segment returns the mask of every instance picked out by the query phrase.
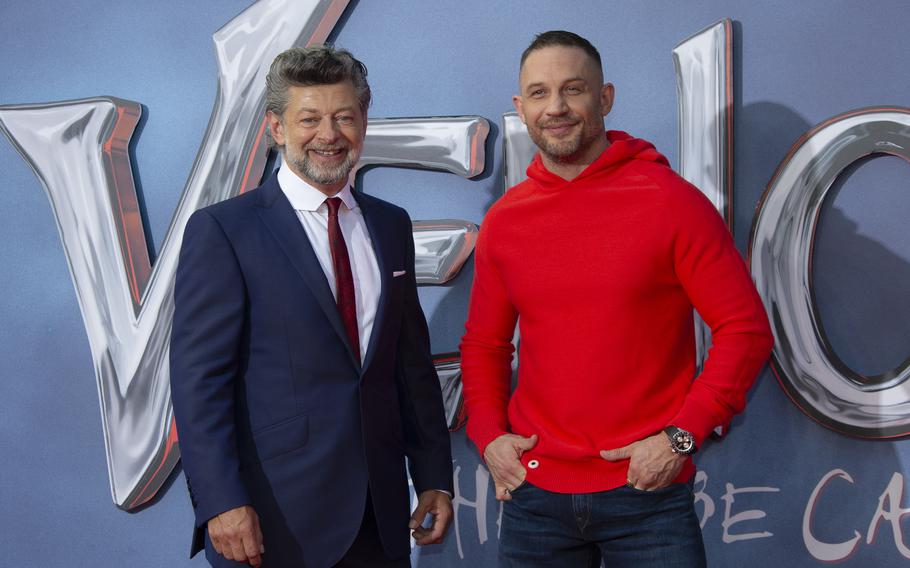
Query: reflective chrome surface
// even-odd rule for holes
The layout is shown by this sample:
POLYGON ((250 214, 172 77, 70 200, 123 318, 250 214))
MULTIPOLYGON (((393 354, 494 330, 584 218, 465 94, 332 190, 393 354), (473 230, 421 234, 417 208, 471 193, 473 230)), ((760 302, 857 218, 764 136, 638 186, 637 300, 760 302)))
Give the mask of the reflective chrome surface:
MULTIPOLYGON (((458 117, 431 117, 370 120, 358 169, 370 166, 391 166, 444 171, 468 178, 481 174, 485 166, 485 143, 490 130, 488 120, 477 116, 458 117)), ((456 276, 473 251, 478 227, 471 222, 460 220, 424 220, 414 222, 416 276, 419 284, 437 285, 447 282, 456 276)))
POLYGON ((504 187, 506 191, 527 178, 526 170, 532 161, 538 149, 528 134, 527 129, 517 112, 503 113, 502 121, 503 139, 503 165, 504 187))
POLYGON ((443 400, 446 411, 446 418, 449 429, 453 431, 464 425, 467 419, 463 406, 463 388, 460 367, 460 358, 458 353, 434 355, 435 367, 441 383, 443 400))
MULTIPOLYGON (((714 204, 732 231, 732 157, 732 106, 733 100, 732 83, 732 22, 728 19, 708 27, 683 41, 673 49, 672 55, 677 81, 678 111, 679 174, 702 191, 714 204)), ((700 372, 711 346, 710 330, 696 313, 695 328, 697 363, 700 372)))
POLYGON ((910 435, 910 359, 893 372, 877 377, 864 377, 845 366, 826 342, 812 290, 812 253, 816 227, 823 202, 834 181, 846 167, 862 157, 877 153, 896 155, 910 161, 910 108, 873 108, 846 113, 823 123, 798 140, 782 163, 765 192, 753 223, 750 247, 751 269, 771 321, 775 336, 772 366, 783 388, 802 410, 826 426, 843 433, 863 437, 882 438, 910 435))
POLYGON ((472 223, 460 220, 435 220, 433 221, 417 221, 413 223, 416 259, 415 271, 418 284, 431 284, 436 285, 446 283, 456 276, 473 251, 477 237, 478 227, 472 223))
POLYGON ((732 139, 732 106, 733 102, 732 81, 732 21, 723 20, 688 38, 673 48, 672 55, 677 82, 678 112, 679 174, 702 191, 722 214, 728 226, 732 228, 732 139))
MULTIPOLYGON (((348 4, 348 0, 260 0, 213 35, 219 67, 219 91, 205 137, 155 263, 151 266, 129 160, 129 142, 141 113, 140 104, 115 98, 96 98, 39 105, 0 106, 0 127, 41 180, 53 207, 83 315, 95 364, 113 500, 121 509, 132 510, 155 495, 179 459, 171 408, 167 359, 172 311, 172 285, 185 223, 193 211, 258 186, 268 153, 263 113, 265 74, 273 58, 286 47, 323 42, 348 4)), ((481 117, 429 118, 371 120, 360 164, 437 169, 470 178, 481 173, 485 165, 484 148, 490 125, 481 117)), ((418 273, 421 283, 441 284, 455 277, 473 250, 477 227, 465 221, 444 220, 415 222, 418 273)), ((460 386, 453 395, 460 406, 460 386)))
POLYGON ((172 312, 172 285, 185 223, 194 210, 237 194, 258 184, 267 155, 263 115, 265 75, 274 56, 291 45, 324 41, 349 1, 345 0, 260 0, 213 34, 219 69, 218 96, 200 149, 153 269, 150 264, 127 151, 129 138, 141 112, 139 104, 114 98, 96 98, 39 105, 0 106, 0 126, 42 182, 53 208, 83 316, 95 366, 113 501, 121 508, 131 510, 152 498, 171 472, 179 457, 170 401, 167 358, 172 312))
POLYGON ((476 116, 455 117, 433 117, 378 119, 370 120, 358 168, 373 165, 385 165, 446 171, 469 179, 483 172, 485 165, 485 142, 490 128, 486 119, 476 116))

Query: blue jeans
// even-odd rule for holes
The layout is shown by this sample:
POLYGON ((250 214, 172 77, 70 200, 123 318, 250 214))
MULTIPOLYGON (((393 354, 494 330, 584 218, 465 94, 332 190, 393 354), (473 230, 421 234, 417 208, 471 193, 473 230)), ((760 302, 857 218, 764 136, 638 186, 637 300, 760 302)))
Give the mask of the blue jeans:
POLYGON ((702 568, 706 566, 704 547, 690 484, 677 484, 655 491, 645 491, 624 487, 602 492, 582 494, 558 494, 525 483, 512 492, 512 500, 504 503, 499 548, 499 568, 598 568, 602 561, 606 568, 627 567, 702 568))

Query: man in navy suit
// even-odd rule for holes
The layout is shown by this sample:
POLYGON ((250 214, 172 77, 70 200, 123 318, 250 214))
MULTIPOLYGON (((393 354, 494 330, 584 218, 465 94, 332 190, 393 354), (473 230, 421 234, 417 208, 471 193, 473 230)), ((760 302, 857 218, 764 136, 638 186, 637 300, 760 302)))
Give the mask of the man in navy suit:
POLYGON ((171 351, 171 386, 183 463, 197 522, 193 554, 203 547, 212 566, 250 565, 308 567, 409 566, 409 531, 418 544, 440 543, 452 517, 452 462, 440 388, 430 354, 427 324, 418 302, 411 221, 403 209, 351 189, 349 177, 362 149, 371 95, 364 66, 345 51, 321 46, 291 49, 277 56, 267 77, 267 109, 272 138, 283 154, 281 169, 253 191, 195 212, 187 224, 177 273, 171 351), (410 513, 406 460, 419 499, 416 509, 410 513))

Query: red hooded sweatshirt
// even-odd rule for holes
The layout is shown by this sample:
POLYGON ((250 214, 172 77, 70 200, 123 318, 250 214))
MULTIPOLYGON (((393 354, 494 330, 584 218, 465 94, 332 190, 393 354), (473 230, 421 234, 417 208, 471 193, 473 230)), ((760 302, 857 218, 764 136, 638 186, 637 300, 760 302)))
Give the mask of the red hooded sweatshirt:
MULTIPOLYGON (((461 345, 464 392, 468 416, 467 432, 482 454, 490 441, 505 433, 540 436, 537 445, 521 457, 530 483, 556 493, 581 493, 607 490, 626 484, 628 461, 608 462, 599 456, 600 450, 619 448, 674 425, 693 433, 699 446, 714 427, 726 423, 745 406, 745 395, 774 345, 765 312, 747 269, 723 221, 707 198, 671 170, 666 159, 648 142, 615 130, 606 133, 611 146, 577 177, 569 182, 547 170, 538 155, 527 170, 529 178, 511 189, 490 208, 482 224, 475 253, 475 274, 466 329, 461 345), (713 345, 703 371, 696 377, 693 306, 711 328, 713 345), (520 332, 518 385, 511 393, 512 337, 517 320, 520 332)), ((676 481, 685 481, 693 475, 694 467, 689 459, 676 481)))

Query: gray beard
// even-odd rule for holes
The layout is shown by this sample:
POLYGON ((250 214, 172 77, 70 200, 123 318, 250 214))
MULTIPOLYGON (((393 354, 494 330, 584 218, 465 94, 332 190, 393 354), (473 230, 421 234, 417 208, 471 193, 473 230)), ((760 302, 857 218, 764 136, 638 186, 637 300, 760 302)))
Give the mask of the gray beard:
POLYGON ((345 161, 337 166, 328 168, 316 165, 308 157, 305 150, 302 156, 298 156, 286 157, 292 165, 309 179, 318 184, 327 185, 335 184, 347 178, 350 172, 356 164, 358 157, 353 152, 348 151, 345 161))

